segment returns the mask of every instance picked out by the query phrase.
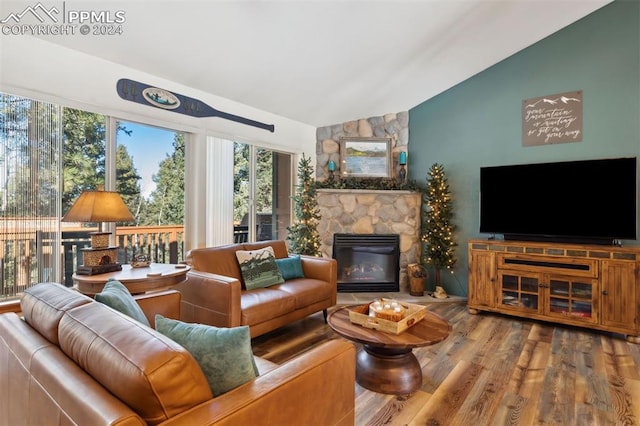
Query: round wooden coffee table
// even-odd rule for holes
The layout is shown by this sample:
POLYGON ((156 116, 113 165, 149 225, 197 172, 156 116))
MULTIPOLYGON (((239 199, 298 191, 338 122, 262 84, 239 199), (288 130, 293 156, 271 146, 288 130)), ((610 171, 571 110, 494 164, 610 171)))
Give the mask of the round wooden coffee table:
POLYGON ((431 312, 427 312, 425 318, 414 325, 399 335, 373 330, 351 322, 349 318, 349 306, 335 310, 328 315, 328 324, 336 333, 349 340, 363 344, 363 350, 358 352, 356 363, 356 382, 360 385, 375 392, 387 394, 404 395, 413 393, 422 386, 422 371, 419 363, 412 351, 413 348, 427 346, 443 341, 450 334, 452 327, 446 320, 431 312))

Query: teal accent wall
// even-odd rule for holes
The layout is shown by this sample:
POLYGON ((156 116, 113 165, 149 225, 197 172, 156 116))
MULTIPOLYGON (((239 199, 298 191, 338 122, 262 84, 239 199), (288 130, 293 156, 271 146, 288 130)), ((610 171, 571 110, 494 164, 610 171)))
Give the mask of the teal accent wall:
MULTIPOLYGON (((449 294, 467 296, 467 239, 489 237, 479 232, 479 169, 483 166, 635 156, 640 153, 640 0, 617 0, 435 97, 409 110, 409 149, 408 162, 409 178, 424 183, 430 166, 436 162, 444 165, 454 200, 457 248, 457 262, 453 275, 442 273, 443 286, 449 294), (529 147, 522 147, 522 100, 531 98, 578 90, 583 90, 583 140, 578 142, 529 147)), ((606 194, 594 194, 594 202, 616 202, 606 198, 606 194)), ((624 241, 629 245, 639 245, 637 241, 624 241)), ((548 214, 553 214, 551 205, 548 214)))

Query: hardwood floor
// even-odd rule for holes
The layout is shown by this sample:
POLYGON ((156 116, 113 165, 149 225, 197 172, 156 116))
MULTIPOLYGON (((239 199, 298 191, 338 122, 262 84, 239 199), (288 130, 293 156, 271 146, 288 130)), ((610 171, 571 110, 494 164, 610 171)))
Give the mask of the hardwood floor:
MULTIPOLYGON (((413 350, 423 370, 423 387, 411 395, 399 397, 371 392, 356 384, 356 425, 640 425, 640 345, 628 343, 619 335, 485 313, 470 315, 463 302, 426 304, 429 309, 450 321, 453 327, 451 335, 438 345, 413 350)), ((317 314, 253 340, 254 354, 281 364, 328 339, 340 338, 323 322, 322 313, 317 314)))

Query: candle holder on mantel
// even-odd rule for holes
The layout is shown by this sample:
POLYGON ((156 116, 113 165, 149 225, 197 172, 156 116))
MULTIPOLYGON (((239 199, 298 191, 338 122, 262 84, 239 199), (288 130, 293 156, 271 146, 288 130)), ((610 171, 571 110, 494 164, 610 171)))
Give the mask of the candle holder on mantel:
POLYGON ((398 172, 398 180, 401 185, 404 185, 406 182, 406 164, 407 158, 406 153, 407 152, 403 151, 399 153, 399 164, 400 168, 398 172))
POLYGON ((90 232, 91 242, 91 247, 79 249, 83 252, 83 263, 75 272, 81 275, 91 275, 122 270, 122 266, 117 261, 118 246, 109 246, 110 232, 102 232, 102 222, 118 222, 133 221, 133 217, 117 192, 99 190, 95 191, 84 191, 61 221, 70 222, 78 222, 99 223, 98 232, 90 232))
POLYGON ((336 163, 332 160, 331 159, 328 163, 329 179, 330 181, 334 180, 334 175, 336 168, 336 163))

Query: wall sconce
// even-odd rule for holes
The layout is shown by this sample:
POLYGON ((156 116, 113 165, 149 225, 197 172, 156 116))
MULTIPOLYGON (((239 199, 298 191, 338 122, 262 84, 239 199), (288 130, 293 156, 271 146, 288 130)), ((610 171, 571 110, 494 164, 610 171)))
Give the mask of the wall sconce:
POLYGON ((328 165, 329 176, 329 180, 333 180, 334 178, 334 173, 336 169, 336 164, 333 160, 329 160, 328 165))
POLYGON ((400 168, 398 174, 398 179, 401 185, 404 185, 406 180, 406 172, 407 154, 404 150, 399 153, 399 162, 400 168))
POLYGON ((83 253, 83 265, 75 272, 82 275, 90 275, 121 270, 122 266, 117 263, 117 254, 118 246, 109 247, 109 232, 102 232, 102 222, 128 222, 134 219, 121 197, 117 192, 99 190, 93 191, 83 191, 72 207, 62 219, 63 222, 75 222, 98 223, 98 232, 91 232, 91 247, 80 249, 83 253))

